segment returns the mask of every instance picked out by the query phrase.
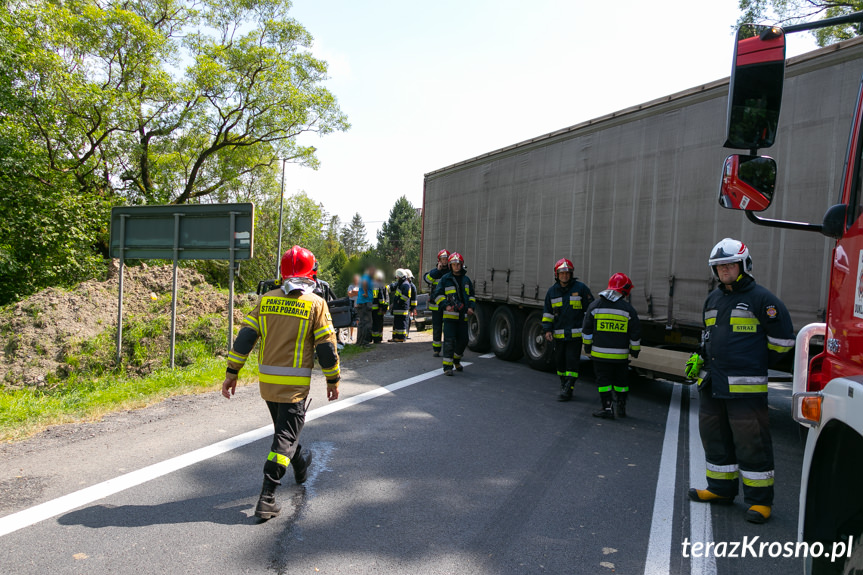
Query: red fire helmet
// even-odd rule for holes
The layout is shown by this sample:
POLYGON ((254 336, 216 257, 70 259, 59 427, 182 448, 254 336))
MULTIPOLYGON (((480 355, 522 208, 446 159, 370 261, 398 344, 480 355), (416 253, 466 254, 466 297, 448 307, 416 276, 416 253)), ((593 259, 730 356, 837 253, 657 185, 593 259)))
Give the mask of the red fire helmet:
POLYGON ((633 287, 633 284, 631 280, 626 274, 620 273, 615 273, 610 279, 608 285, 608 289, 620 292, 625 295, 629 295, 633 287))
POLYGON ((448 263, 451 264, 455 262, 461 263, 463 266, 464 262, 464 259, 461 254, 457 252, 454 252, 450 254, 448 259, 448 263))
POLYGON ((574 266, 571 260, 565 259, 567 258, 562 258, 555 263, 554 270, 555 277, 557 280, 559 272, 567 272, 574 273, 574 266))
POLYGON ((445 258, 448 262, 449 255, 450 257, 450 253, 447 249, 443 249, 438 252, 437 257, 439 261, 441 258, 445 258))
POLYGON ((280 268, 282 279, 297 277, 301 277, 310 279, 314 279, 314 270, 316 262, 316 258, 311 251, 305 248, 295 245, 282 256, 280 268))

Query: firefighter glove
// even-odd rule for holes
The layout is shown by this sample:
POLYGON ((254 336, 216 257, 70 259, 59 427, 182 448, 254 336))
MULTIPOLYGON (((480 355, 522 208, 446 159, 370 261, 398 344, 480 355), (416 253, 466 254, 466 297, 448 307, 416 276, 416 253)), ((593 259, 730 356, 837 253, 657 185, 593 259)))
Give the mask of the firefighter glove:
POLYGON ((688 360, 685 366, 685 374, 688 379, 696 379, 700 371, 704 364, 703 358, 697 353, 693 353, 688 360))

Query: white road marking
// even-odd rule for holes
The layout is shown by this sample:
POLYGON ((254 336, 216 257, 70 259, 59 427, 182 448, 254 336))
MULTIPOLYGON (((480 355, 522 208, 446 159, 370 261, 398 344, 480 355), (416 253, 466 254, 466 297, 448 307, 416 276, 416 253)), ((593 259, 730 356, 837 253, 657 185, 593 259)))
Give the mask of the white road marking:
POLYGON ((681 402, 681 385, 672 383, 672 393, 670 401, 661 456, 650 534, 644 570, 644 575, 664 575, 669 573, 671 556, 676 480, 676 472, 681 402))
MULTIPOLYGON (((698 421, 698 393, 697 386, 691 385, 690 389, 689 424, 689 473, 690 481, 693 486, 702 485, 706 480, 705 454, 701 442, 698 421)), ((690 501, 690 543, 699 542, 705 543, 713 540, 711 506, 712 505, 690 501)), ((717 571, 716 559, 712 554, 708 557, 696 557, 691 554, 691 565, 690 572, 705 575, 716 575, 717 571)))
POLYGON ((479 358, 487 359, 496 357, 494 353, 489 353, 479 356, 479 358))
MULTIPOLYGON (((9 515, 0 518, 0 537, 69 511, 192 465, 270 436, 274 432, 271 424, 242 434, 161 462, 140 469, 9 515)), ((441 368, 326 405, 308 412, 306 418, 306 422, 311 421, 443 374, 441 368)), ((464 362, 465 367, 472 364, 468 362, 464 362)))

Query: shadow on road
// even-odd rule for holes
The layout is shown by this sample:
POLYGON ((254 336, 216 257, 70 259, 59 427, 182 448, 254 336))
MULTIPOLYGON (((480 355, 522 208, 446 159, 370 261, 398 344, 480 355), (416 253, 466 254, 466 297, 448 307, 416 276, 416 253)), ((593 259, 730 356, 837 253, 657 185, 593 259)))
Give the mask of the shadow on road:
MULTIPOLYGON (((252 514, 258 496, 250 496, 248 491, 237 491, 230 493, 221 493, 207 496, 167 502, 155 505, 124 505, 118 506, 106 504, 94 505, 65 514, 57 520, 61 525, 78 525, 91 528, 120 527, 139 527, 164 524, 198 523, 205 522, 226 525, 252 525, 261 522, 252 514)), ((288 519, 300 509, 303 497, 295 497, 291 499, 282 499, 283 511, 280 520, 288 519)))

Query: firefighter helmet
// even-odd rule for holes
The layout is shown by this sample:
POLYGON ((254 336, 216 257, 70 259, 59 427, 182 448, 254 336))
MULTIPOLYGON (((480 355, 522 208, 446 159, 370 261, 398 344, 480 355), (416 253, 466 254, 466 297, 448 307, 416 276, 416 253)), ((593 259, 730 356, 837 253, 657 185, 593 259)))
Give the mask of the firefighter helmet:
POLYGON ((454 252, 449 255, 448 262, 450 264, 457 262, 463 265, 464 263, 464 259, 461 254, 457 252, 454 252))
POLYGON ((573 262, 565 258, 562 258, 555 263, 554 270, 555 279, 558 279, 558 274, 561 272, 568 272, 572 275, 574 271, 574 267, 573 262))
POLYGON ((395 271, 395 275, 396 279, 403 279, 407 277, 405 269, 400 268, 395 271))
POLYGON ((709 265, 715 278, 719 278, 716 267, 721 264, 742 262, 741 271, 751 276, 752 268, 752 259, 746 246, 743 242, 729 238, 725 238, 715 245, 712 250, 709 260, 709 265))
POLYGON ((615 273, 609 280, 608 289, 619 292, 628 297, 633 287, 633 284, 630 278, 626 274, 620 273, 615 273))
POLYGON ((404 270, 406 278, 413 281, 414 277, 411 270, 409 268, 405 268, 404 270))
POLYGON ((439 260, 442 258, 446 259, 448 261, 449 255, 450 257, 450 253, 447 249, 443 249, 439 251, 437 255, 437 259, 439 260))
POLYGON ((315 269, 316 259, 310 250, 299 246, 295 245, 282 256, 280 268, 281 274, 283 280, 288 278, 299 277, 313 279, 315 274, 315 269))

